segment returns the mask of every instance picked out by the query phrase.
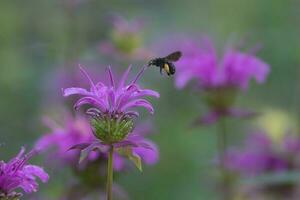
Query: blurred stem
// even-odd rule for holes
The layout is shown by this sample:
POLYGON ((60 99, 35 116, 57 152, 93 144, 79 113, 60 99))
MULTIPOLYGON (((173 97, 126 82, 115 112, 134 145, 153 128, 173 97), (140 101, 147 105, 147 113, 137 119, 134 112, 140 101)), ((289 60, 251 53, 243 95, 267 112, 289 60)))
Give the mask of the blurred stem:
POLYGON ((223 200, 231 200, 230 183, 227 172, 225 166, 225 156, 227 149, 227 130, 225 117, 221 117, 218 123, 220 123, 218 125, 219 133, 217 134, 218 136, 218 151, 220 163, 219 165, 221 177, 221 181, 222 197, 223 200))
POLYGON ((113 155, 114 149, 113 145, 111 145, 108 158, 108 162, 107 175, 107 200, 112 200, 112 192, 113 176, 113 155))

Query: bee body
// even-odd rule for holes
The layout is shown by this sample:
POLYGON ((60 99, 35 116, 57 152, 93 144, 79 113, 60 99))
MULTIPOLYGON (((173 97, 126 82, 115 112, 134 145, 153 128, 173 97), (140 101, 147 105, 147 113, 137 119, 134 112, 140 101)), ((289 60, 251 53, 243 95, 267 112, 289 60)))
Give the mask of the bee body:
POLYGON ((151 60, 148 64, 148 66, 150 66, 152 65, 160 68, 160 72, 161 74, 163 69, 167 74, 169 76, 175 74, 176 70, 175 65, 172 63, 178 60, 181 56, 181 52, 177 51, 167 56, 162 58, 158 58, 151 60))

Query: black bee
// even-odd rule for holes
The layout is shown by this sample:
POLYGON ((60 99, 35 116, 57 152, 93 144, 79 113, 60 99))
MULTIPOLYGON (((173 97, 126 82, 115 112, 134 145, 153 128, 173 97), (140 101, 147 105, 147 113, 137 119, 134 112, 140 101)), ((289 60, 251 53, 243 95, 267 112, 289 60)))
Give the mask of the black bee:
POLYGON ((175 65, 172 63, 178 61, 182 55, 183 54, 179 51, 175 51, 177 52, 174 52, 165 57, 161 58, 156 58, 149 61, 148 66, 152 66, 150 65, 156 66, 160 68, 160 73, 162 73, 162 68, 166 72, 168 76, 175 74, 176 70, 175 65))

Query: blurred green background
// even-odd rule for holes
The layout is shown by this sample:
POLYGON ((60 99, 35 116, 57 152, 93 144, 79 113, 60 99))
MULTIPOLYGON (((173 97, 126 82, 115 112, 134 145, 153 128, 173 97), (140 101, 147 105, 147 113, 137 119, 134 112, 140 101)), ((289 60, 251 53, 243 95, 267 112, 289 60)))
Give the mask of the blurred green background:
MULTIPOLYGON (((271 73, 266 84, 260 86, 253 83, 248 92, 239 98, 238 105, 260 111, 266 108, 276 108, 287 111, 297 116, 300 110, 300 44, 299 40, 300 30, 300 2, 296 0, 277 1, 273 0, 236 0, 218 1, 190 0, 184 1, 176 0, 154 1, 130 0, 83 0, 78 2, 70 0, 1 0, 0 5, 0 87, 1 94, 0 107, 0 127, 1 159, 7 159, 19 151, 20 146, 24 145, 31 148, 37 138, 45 132, 45 128, 41 122, 41 117, 46 113, 52 112, 53 106, 46 103, 50 91, 47 85, 50 74, 70 60, 74 59, 85 62, 96 62, 104 67, 110 62, 97 49, 97 44, 107 37, 111 26, 107 16, 111 13, 116 13, 131 19, 140 18, 146 21, 143 34, 145 40, 144 48, 149 48, 162 39, 175 34, 207 34, 213 37, 221 48, 229 38, 247 38, 250 46, 258 42, 263 44, 263 49, 257 54, 271 66, 271 73)), ((161 155, 159 164, 152 166, 146 166, 142 174, 135 169, 121 175, 116 181, 128 191, 131 199, 156 200, 164 199, 182 200, 219 199, 215 187, 215 172, 213 166, 216 150, 216 126, 189 128, 190 123, 200 114, 206 112, 199 95, 192 91, 186 90, 178 91, 174 86, 173 78, 162 78, 156 70, 150 70, 143 84, 160 92, 162 97, 157 101, 153 101, 156 111, 153 117, 156 133, 150 137, 159 145, 161 155)), ((61 191, 66 177, 71 177, 62 169, 58 172, 52 173, 50 183, 41 185, 42 196, 52 199, 61 191)), ((235 144, 244 137, 247 129, 254 124, 233 119, 230 123, 230 143, 235 144)), ((125 61, 123 66, 116 66, 124 69, 128 64, 141 65, 141 63, 125 61)), ((57 88, 57 97, 61 94, 60 88, 57 88)), ((45 168, 51 173, 52 169, 45 168)), ((76 65, 70 67, 76 69, 76 65)), ((63 102, 62 98, 57 101, 63 102)))

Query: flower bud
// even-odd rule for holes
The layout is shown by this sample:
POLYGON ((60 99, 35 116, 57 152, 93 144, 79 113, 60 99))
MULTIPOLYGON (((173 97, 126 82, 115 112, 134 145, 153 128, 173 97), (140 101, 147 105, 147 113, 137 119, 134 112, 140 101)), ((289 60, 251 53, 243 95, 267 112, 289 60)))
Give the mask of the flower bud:
POLYGON ((129 54, 133 53, 133 52, 141 46, 141 38, 138 34, 134 33, 122 33, 114 32, 112 35, 112 39, 115 45, 122 53, 129 54))

